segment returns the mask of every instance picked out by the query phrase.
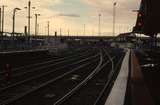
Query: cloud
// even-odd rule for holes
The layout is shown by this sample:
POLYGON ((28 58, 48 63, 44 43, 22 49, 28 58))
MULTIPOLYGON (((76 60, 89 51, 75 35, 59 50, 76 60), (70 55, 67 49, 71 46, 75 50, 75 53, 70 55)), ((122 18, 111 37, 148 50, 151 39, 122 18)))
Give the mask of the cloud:
MULTIPOLYGON (((0 3, 2 5, 6 5, 7 7, 5 9, 5 23, 4 27, 5 26, 4 30, 10 32, 12 31, 12 21, 13 9, 17 7, 21 8, 21 10, 16 12, 16 27, 15 31, 22 32, 24 32, 24 25, 25 27, 28 23, 27 17, 28 15, 28 11, 27 13, 28 9, 23 8, 28 6, 28 0, 1 0, 0 3)), ((32 7, 36 7, 35 9, 31 9, 31 17, 32 15, 31 22, 32 26, 31 27, 33 32, 34 30, 34 23, 35 18, 34 14, 36 13, 40 13, 42 15, 39 18, 39 22, 45 22, 49 19, 47 18, 53 16, 58 13, 56 12, 58 11, 55 11, 48 7, 56 5, 62 2, 62 0, 30 0, 32 1, 31 4, 32 7)))
POLYGON ((127 27, 128 24, 128 27, 132 28, 135 23, 136 19, 136 14, 131 11, 139 8, 140 0, 83 0, 83 2, 84 2, 90 7, 92 11, 90 11, 89 15, 93 16, 92 17, 92 18, 97 19, 99 13, 103 14, 102 15, 101 19, 103 27, 103 30, 107 30, 107 29, 111 31, 112 31, 113 10, 113 3, 116 2, 117 2, 116 9, 116 23, 117 27, 122 26, 127 27))
MULTIPOLYGON (((111 33, 112 29, 113 9, 113 4, 115 1, 117 2, 116 11, 116 23, 118 26, 123 26, 127 27, 128 26, 132 27, 135 23, 136 18, 136 14, 131 11, 139 8, 140 0, 30 0, 32 1, 32 6, 36 7, 36 9, 32 10, 32 17, 31 21, 32 25, 32 32, 34 32, 34 28, 35 18, 34 14, 36 13, 40 13, 41 15, 42 16, 38 17, 38 21, 40 24, 40 28, 41 33, 45 33, 45 28, 43 28, 47 25, 46 21, 50 20, 51 22, 51 29, 55 30, 59 30, 59 26, 65 30, 69 27, 73 29, 70 30, 79 31, 79 32, 83 31, 83 24, 86 24, 86 34, 88 29, 90 34, 94 29, 95 33, 98 31, 97 25, 98 27, 98 14, 100 13, 102 14, 101 19, 101 27, 103 32, 106 33, 111 33)), ((5 9, 5 31, 7 31, 11 32, 12 30, 12 18, 13 10, 15 7, 19 7, 23 10, 16 12, 16 31, 19 32, 24 32, 24 26, 28 24, 27 21, 27 10, 23 8, 26 7, 28 2, 28 0, 0 0, 0 4, 4 4, 8 6, 5 9)))
POLYGON ((71 14, 59 13, 61 14, 57 14, 57 16, 67 17, 71 17, 76 18, 81 16, 77 14, 71 14))

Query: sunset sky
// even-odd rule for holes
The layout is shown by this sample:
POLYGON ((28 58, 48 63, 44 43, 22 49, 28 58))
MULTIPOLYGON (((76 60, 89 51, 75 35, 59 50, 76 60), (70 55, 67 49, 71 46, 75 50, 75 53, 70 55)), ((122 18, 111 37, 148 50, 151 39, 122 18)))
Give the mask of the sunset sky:
MULTIPOLYGON (((132 12, 132 10, 134 10, 139 9, 140 1, 141 0, 31 0, 32 2, 32 7, 36 7, 36 9, 32 9, 32 18, 31 20, 32 24, 31 28, 31 32, 34 33, 35 19, 34 13, 38 13, 42 15, 38 17, 39 25, 39 34, 46 34, 47 27, 47 21, 50 21, 50 33, 53 34, 55 30, 59 32, 60 28, 62 29, 62 34, 65 35, 67 34, 67 30, 70 30, 70 34, 75 35, 82 35, 83 33, 83 29, 84 23, 86 26, 86 34, 89 35, 97 35, 98 33, 98 14, 101 14, 101 33, 104 35, 111 35, 112 31, 113 11, 113 3, 117 1, 116 12, 116 34, 120 33, 121 32, 126 32, 131 30, 135 23, 136 19, 136 13, 132 12)), ((5 31, 7 31, 11 32, 12 28, 12 19, 13 9, 16 7, 23 9, 21 10, 16 12, 16 32, 24 32, 24 26, 27 25, 27 9, 23 8, 28 5, 28 0, 1 0, 0 3, 2 5, 6 5, 5 10, 5 31)))

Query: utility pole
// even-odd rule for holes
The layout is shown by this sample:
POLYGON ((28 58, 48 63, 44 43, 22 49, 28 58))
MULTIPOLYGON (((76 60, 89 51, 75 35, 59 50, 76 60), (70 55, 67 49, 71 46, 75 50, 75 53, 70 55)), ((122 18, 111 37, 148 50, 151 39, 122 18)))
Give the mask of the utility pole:
POLYGON ((68 28, 68 38, 70 34, 70 30, 68 28))
POLYGON ((37 24, 37 35, 39 35, 39 24, 37 24))
POLYGON ((24 7, 27 9, 28 9, 28 17, 27 15, 28 21, 28 32, 26 36, 27 42, 29 46, 30 44, 30 25, 31 13, 30 14, 31 10, 31 1, 29 0, 28 3, 28 7, 24 7))
POLYGON ((37 28, 38 20, 38 16, 40 16, 40 14, 35 14, 35 37, 37 34, 37 28))
POLYGON ((2 23, 1 18, 2 20, 2 13, 1 15, 2 11, 0 7, 0 43, 2 46, 2 38, 1 27, 2 23))
MULTIPOLYGON (((8 7, 4 5, 2 5, 2 12, 1 10, 2 14, 1 12, 2 17, 0 18, 2 18, 1 23, 2 24, 1 27, 1 43, 2 47, 3 47, 4 44, 3 39, 4 27, 4 21, 5 21, 4 17, 5 13, 4 15, 5 11, 5 7, 8 7)), ((3 48, 2 48, 2 49, 3 49, 3 48)))
POLYGON ((2 18, 2 13, 1 15, 2 11, 0 7, 0 32, 1 34, 1 30, 2 20, 1 22, 2 18))
POLYGON ((116 6, 117 4, 118 3, 114 2, 113 7, 113 36, 115 36, 115 24, 116 12, 116 6))
POLYGON ((85 37, 86 31, 86 25, 84 23, 84 30, 83 34, 85 37))
POLYGON ((15 16, 16 10, 22 10, 19 8, 14 8, 13 13, 13 22, 12 31, 13 39, 14 39, 15 27, 15 16))
POLYGON ((37 19, 38 15, 36 13, 35 15, 35 37, 37 34, 37 19))
POLYGON ((62 29, 60 27, 60 38, 62 35, 62 29))
POLYGON ((98 35, 101 36, 101 14, 99 14, 99 20, 98 31, 98 35))
POLYGON ((49 39, 50 33, 50 21, 47 21, 47 27, 48 31, 47 29, 48 35, 48 45, 49 43, 50 37, 49 39))
POLYGON ((3 36, 4 30, 4 20, 5 22, 4 15, 5 15, 4 12, 5 12, 4 8, 8 6, 3 5, 2 8, 2 31, 1 29, 2 33, 2 37, 3 36))
MULTIPOLYGON (((29 0, 28 5, 28 36, 30 37, 30 25, 31 13, 30 14, 31 10, 31 1, 29 0)), ((30 38, 29 39, 30 42, 30 38)))
POLYGON ((47 24, 48 22, 48 36, 50 36, 50 22, 48 20, 47 24))
MULTIPOLYGON (((31 21, 31 1, 29 0, 28 3, 28 7, 24 7, 27 9, 28 9, 28 18, 27 16, 28 20, 28 34, 27 37, 29 46, 30 44, 30 33, 31 21)), ((32 7, 32 9, 35 9, 35 7, 32 7)))

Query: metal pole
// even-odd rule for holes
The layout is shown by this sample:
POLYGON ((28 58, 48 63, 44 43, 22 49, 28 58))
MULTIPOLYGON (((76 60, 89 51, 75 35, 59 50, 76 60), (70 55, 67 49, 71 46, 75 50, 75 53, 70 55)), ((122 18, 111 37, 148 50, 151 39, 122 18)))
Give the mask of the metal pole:
POLYGON ((39 35, 39 24, 37 22, 37 30, 36 33, 37 31, 36 35, 39 35))
POLYGON ((114 2, 113 7, 113 36, 115 36, 115 23, 116 11, 116 4, 118 3, 114 2))
POLYGON ((1 18, 2 20, 2 13, 1 15, 2 11, 0 7, 0 42, 1 46, 0 44, 0 49, 1 51, 2 39, 2 35, 1 30, 2 26, 1 28, 2 23, 1 18))
POLYGON ((37 28, 38 20, 38 16, 40 16, 40 14, 35 14, 35 37, 37 34, 37 28))
POLYGON ((37 34, 37 20, 38 14, 35 14, 35 37, 37 34))
POLYGON ((98 31, 100 37, 101 35, 101 14, 99 14, 99 20, 98 31))
MULTIPOLYGON (((1 37, 1 41, 2 45, 1 43, 2 47, 4 46, 3 38, 4 28, 4 14, 5 10, 4 9, 6 6, 3 5, 2 8, 2 24, 1 37)), ((4 48, 2 48, 2 49, 3 49, 4 48)))
POLYGON ((31 1, 29 1, 28 4, 28 44, 30 44, 30 21, 31 15, 30 17, 31 13, 30 15, 31 9, 31 1))
POLYGON ((62 31, 60 27, 60 38, 62 35, 62 31))
POLYGON ((5 6, 3 4, 2 9, 2 36, 3 38, 4 28, 4 11, 5 13, 4 8, 5 6))
POLYGON ((48 26, 47 24, 48 34, 48 45, 49 43, 50 37, 49 39, 50 33, 50 22, 49 21, 47 22, 48 26))
POLYGON ((85 30, 86 26, 84 23, 84 33, 83 33, 85 37, 85 35, 86 31, 85 33, 86 29, 85 30))
POLYGON ((16 9, 14 9, 13 12, 13 20, 12 33, 12 43, 14 47, 14 39, 15 27, 15 15, 16 9))
POLYGON ((2 11, 0 7, 0 33, 1 31, 1 27, 2 29, 1 24, 2 26, 2 20, 1 22, 2 18, 2 13, 1 15, 2 11))
POLYGON ((19 8, 14 8, 13 13, 13 21, 12 32, 13 40, 14 40, 15 28, 15 16, 16 10, 22 10, 19 8))
POLYGON ((16 9, 14 9, 13 12, 13 20, 12 33, 12 34, 14 38, 15 28, 15 15, 16 9))
POLYGON ((68 38, 70 34, 70 30, 68 28, 68 38))
POLYGON ((50 22, 48 20, 48 37, 50 34, 50 22))
MULTIPOLYGON (((28 9, 28 18, 27 16, 28 20, 28 31, 27 38, 28 36, 27 40, 28 38, 28 44, 30 44, 30 37, 31 33, 30 32, 31 22, 30 18, 31 20, 31 2, 30 0, 28 2, 28 7, 24 7, 28 9)), ((35 8, 36 7, 32 7, 34 10, 35 8)))

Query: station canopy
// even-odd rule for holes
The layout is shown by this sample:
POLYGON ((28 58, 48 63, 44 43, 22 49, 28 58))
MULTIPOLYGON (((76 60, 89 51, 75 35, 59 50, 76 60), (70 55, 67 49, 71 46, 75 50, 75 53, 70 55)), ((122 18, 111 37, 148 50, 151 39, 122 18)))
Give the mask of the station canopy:
POLYGON ((135 27, 134 26, 133 32, 137 33, 141 33, 152 37, 153 36, 158 34, 159 32, 160 34, 160 0, 141 0, 141 2, 139 10, 137 12, 137 21, 135 27))

